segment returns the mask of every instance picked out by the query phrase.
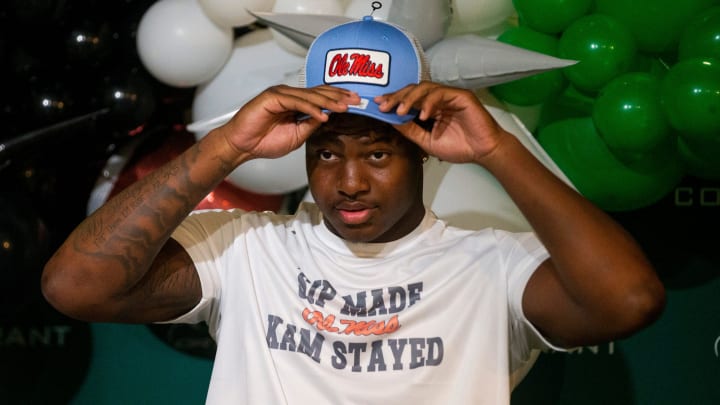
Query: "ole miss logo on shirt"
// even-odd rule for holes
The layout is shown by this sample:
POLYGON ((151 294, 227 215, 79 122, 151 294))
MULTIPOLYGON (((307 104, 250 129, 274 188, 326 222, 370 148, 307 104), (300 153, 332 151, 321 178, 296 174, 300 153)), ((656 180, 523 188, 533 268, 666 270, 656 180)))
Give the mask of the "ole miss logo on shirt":
POLYGON ((370 84, 384 86, 388 84, 389 76, 390 56, 388 53, 364 49, 343 49, 330 51, 326 54, 325 73, 325 83, 357 83, 370 84))

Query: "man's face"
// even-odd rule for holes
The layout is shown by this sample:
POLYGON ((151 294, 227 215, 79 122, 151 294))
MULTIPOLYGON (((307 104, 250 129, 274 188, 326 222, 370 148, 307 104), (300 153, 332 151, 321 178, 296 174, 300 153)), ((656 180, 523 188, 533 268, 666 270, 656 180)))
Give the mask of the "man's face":
POLYGON ((310 191, 315 201, 323 213, 326 225, 331 231, 344 239, 354 242, 386 242, 398 239, 411 231, 419 224, 425 212, 422 200, 422 170, 421 151, 414 145, 391 127, 368 118, 352 114, 332 114, 330 123, 324 125, 306 142, 306 161, 310 191))

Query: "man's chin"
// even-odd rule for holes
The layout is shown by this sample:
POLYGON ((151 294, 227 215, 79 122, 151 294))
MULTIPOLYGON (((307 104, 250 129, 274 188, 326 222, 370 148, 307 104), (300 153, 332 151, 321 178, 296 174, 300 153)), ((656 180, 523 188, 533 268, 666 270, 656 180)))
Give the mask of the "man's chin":
POLYGON ((372 229, 371 225, 367 223, 361 224, 342 224, 339 226, 331 225, 327 228, 333 233, 345 241, 353 243, 372 243, 383 235, 372 229))

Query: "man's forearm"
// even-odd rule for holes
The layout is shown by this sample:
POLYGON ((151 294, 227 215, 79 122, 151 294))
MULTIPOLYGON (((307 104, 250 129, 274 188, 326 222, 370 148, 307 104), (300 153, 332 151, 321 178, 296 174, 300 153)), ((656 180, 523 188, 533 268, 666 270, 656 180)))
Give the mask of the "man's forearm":
POLYGON ((70 289, 78 300, 84 299, 101 301, 106 297, 120 296, 131 290, 146 274, 156 256, 174 230, 199 202, 222 181, 233 168, 231 161, 232 153, 224 146, 222 137, 208 135, 175 159, 126 188, 87 218, 75 229, 46 265, 44 279, 66 285, 55 290, 66 291, 70 289))

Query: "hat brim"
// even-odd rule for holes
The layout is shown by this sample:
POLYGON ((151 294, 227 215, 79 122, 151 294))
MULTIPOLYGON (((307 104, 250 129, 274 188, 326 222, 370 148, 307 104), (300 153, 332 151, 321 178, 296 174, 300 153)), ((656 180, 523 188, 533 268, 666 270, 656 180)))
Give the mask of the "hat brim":
POLYGON ((373 118, 386 123, 400 125, 415 119, 418 115, 419 111, 413 109, 404 115, 399 115, 394 112, 383 112, 379 110, 379 106, 373 100, 360 96, 363 101, 360 105, 351 105, 348 109, 348 113, 361 115, 373 118))
MULTIPOLYGON (((346 112, 348 113, 366 116, 390 124, 401 125, 413 120, 418 117, 419 111, 412 109, 406 115, 399 115, 393 112, 389 113, 380 111, 377 104, 370 100, 365 106, 350 106, 346 112)), ((298 122, 310 118, 310 116, 306 114, 302 114, 297 117, 298 122)), ((331 111, 323 109, 323 112, 328 114, 332 113, 331 111)))
MULTIPOLYGON (((363 98, 364 101, 368 101, 360 105, 356 106, 349 106, 347 113, 361 115, 376 119, 383 122, 391 124, 400 125, 404 124, 417 118, 419 111, 415 109, 411 109, 406 115, 399 115, 393 112, 383 112, 379 110, 378 106, 374 101, 363 98)), ((303 114, 297 117, 299 121, 307 119, 311 116, 303 114)), ((331 111, 324 109, 322 110, 327 114, 333 113, 331 111)))

